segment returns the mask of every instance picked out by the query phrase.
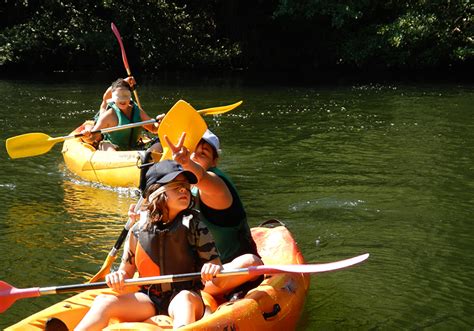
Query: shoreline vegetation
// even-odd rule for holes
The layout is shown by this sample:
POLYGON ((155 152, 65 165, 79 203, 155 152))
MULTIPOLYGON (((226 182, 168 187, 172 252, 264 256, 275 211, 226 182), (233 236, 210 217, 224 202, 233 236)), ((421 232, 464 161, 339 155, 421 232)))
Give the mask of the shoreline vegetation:
MULTIPOLYGON (((163 84, 171 86, 179 86, 183 84, 191 86, 195 84, 215 86, 259 86, 263 84, 271 86, 323 86, 332 85, 336 86, 385 84, 460 84, 469 86, 474 83, 471 69, 461 68, 443 68, 435 70, 357 70, 350 71, 341 69, 298 72, 287 72, 277 71, 269 72, 225 71, 205 71, 195 70, 159 72, 144 74, 136 71, 132 74, 139 82, 139 86, 144 86, 150 84, 163 84)), ((83 70, 71 71, 36 71, 32 72, 12 71, 0 71, 0 79, 15 81, 28 81, 32 80, 45 83, 96 81, 108 84, 117 77, 127 77, 123 67, 108 71, 87 71, 83 70)))
POLYGON ((472 82, 472 72, 474 68, 474 35, 472 6, 468 0, 462 0, 453 2, 428 0, 384 2, 342 0, 335 3, 329 0, 306 2, 294 0, 281 0, 254 2, 207 0, 189 3, 182 1, 143 1, 132 3, 121 0, 111 0, 93 3, 81 0, 46 1, 25 1, 8 1, 4 7, 0 33, 0 72, 3 77, 14 78, 31 75, 53 75, 57 73, 81 76, 85 73, 124 72, 119 47, 110 27, 112 20, 120 30, 133 73, 152 79, 156 77, 209 77, 235 77, 244 82, 265 82, 342 83, 360 80, 429 82, 448 81, 472 82))

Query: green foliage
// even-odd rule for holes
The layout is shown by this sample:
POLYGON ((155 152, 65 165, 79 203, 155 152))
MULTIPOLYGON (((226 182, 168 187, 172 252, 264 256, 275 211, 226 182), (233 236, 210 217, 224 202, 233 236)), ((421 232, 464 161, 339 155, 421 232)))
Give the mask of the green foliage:
POLYGON ((64 0, 20 1, 6 0, 0 35, 0 67, 21 70, 107 70, 121 64, 119 47, 110 29, 110 22, 114 22, 121 32, 129 60, 133 65, 134 71, 151 72, 174 69, 244 68, 250 70, 291 70, 302 71, 337 68, 398 68, 402 69, 444 67, 464 65, 468 67, 474 63, 473 5, 467 0, 447 1, 435 0, 387 1, 365 0, 264 0, 257 1, 211 0, 192 2, 181 0, 149 0, 137 1, 113 0, 92 1, 80 0, 64 0))
MULTIPOLYGON (((330 45, 331 56, 325 65, 346 64, 364 67, 376 65, 401 68, 427 68, 437 66, 447 66, 473 60, 473 8, 469 0, 453 1, 427 0, 387 2, 366 0, 360 1, 344 1, 314 0, 307 1, 293 0, 280 0, 274 16, 276 20, 284 20, 289 18, 300 25, 302 20, 314 25, 314 28, 323 30, 322 35, 327 36, 336 42, 330 45)), ((321 43, 319 36, 310 33, 308 42, 321 43)), ((325 51, 315 47, 314 53, 325 51)))
POLYGON ((473 34, 472 25, 469 33, 469 26, 472 22, 472 15, 468 15, 467 8, 468 2, 464 2, 465 6, 462 6, 462 2, 447 2, 436 1, 410 8, 391 23, 379 27, 377 33, 381 35, 391 51, 399 54, 398 64, 410 66, 416 64, 429 67, 447 64, 453 64, 473 57, 473 42, 469 40, 467 33, 473 34))
POLYGON ((127 50, 137 55, 144 70, 153 71, 168 69, 175 69, 205 66, 218 66, 229 58, 235 56, 238 52, 234 44, 214 38, 215 26, 211 17, 205 12, 194 11, 182 5, 167 1, 146 1, 144 2, 136 2, 131 8, 128 3, 115 3, 114 11, 121 14, 117 15, 116 24, 120 28, 127 50))
POLYGON ((105 23, 103 19, 96 17, 97 6, 86 1, 45 1, 37 6, 30 5, 25 1, 23 9, 30 14, 25 19, 11 26, 4 28, 0 36, 1 45, 0 52, 0 63, 7 66, 13 64, 26 70, 68 70, 77 68, 78 64, 83 67, 98 67, 106 63, 105 58, 102 53, 104 45, 110 45, 103 30, 105 23))
POLYGON ((157 0, 131 2, 122 0, 108 0, 100 2, 69 0, 43 0, 41 5, 36 6, 25 1, 22 9, 28 13, 3 29, 0 34, 0 65, 20 67, 26 70, 37 69, 48 70, 83 70, 88 68, 107 69, 111 66, 110 58, 120 54, 116 40, 110 29, 110 22, 114 21, 121 33, 129 58, 138 58, 144 70, 150 71, 208 66, 220 66, 239 54, 240 50, 237 43, 215 38, 215 25, 209 13, 189 10, 184 4, 180 6, 171 1, 157 0))

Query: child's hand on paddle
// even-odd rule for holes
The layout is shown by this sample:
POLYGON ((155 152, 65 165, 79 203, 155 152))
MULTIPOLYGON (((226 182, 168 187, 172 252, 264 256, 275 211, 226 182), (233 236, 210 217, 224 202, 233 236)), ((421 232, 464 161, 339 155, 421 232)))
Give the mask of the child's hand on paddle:
POLYGON ((210 281, 221 271, 222 267, 222 266, 217 264, 211 263, 205 263, 202 268, 201 271, 201 277, 203 282, 210 281))
POLYGON ((115 272, 113 272, 105 276, 105 280, 108 286, 114 290, 114 291, 119 292, 123 290, 125 282, 124 282, 126 274, 127 273, 123 270, 119 270, 115 272))

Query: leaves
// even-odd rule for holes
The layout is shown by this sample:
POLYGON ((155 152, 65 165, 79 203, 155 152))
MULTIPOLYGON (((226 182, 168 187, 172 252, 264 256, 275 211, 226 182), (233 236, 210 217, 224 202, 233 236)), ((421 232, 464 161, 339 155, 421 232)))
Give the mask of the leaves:
POLYGON ((120 30, 130 57, 140 63, 145 72, 167 69, 176 69, 198 66, 218 66, 239 53, 236 44, 225 39, 215 38, 215 25, 210 14, 201 12, 198 7, 195 11, 171 1, 112 1, 95 2, 70 0, 54 1, 44 1, 38 6, 25 1, 22 14, 0 32, 0 65, 26 70, 37 68, 47 71, 54 70, 73 70, 91 68, 108 70, 111 66, 110 56, 117 53, 116 41, 110 30, 110 23, 113 17, 120 30))
POLYGON ((117 44, 110 30, 112 19, 120 29, 129 59, 136 71, 151 72, 167 70, 221 68, 230 69, 237 67, 253 70, 297 70, 301 71, 334 68, 342 65, 354 68, 371 68, 377 66, 388 68, 430 68, 472 63, 474 55, 473 9, 469 0, 450 1, 432 0, 398 1, 354 0, 262 0, 250 3, 234 0, 203 0, 198 2, 159 0, 130 1, 120 0, 87 1, 83 0, 46 0, 40 1, 6 1, 0 36, 0 67, 27 71, 36 70, 107 70, 121 62, 110 59, 119 56, 117 44))

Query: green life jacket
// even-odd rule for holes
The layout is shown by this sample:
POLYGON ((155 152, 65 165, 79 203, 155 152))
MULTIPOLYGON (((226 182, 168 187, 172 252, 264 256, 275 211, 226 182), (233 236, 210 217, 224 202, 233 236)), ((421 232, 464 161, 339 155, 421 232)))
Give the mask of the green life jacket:
POLYGON ((218 168, 210 168, 209 170, 217 175, 224 180, 232 195, 233 201, 230 207, 222 211, 218 211, 206 206, 200 201, 198 188, 193 186, 192 194, 197 197, 195 208, 201 212, 201 219, 211 232, 214 238, 222 263, 228 263, 240 255, 248 253, 254 254, 258 256, 256 245, 252 238, 245 211, 242 202, 232 181, 218 168), (224 214, 218 218, 214 213, 224 214))
MULTIPOLYGON (((118 146, 120 150, 127 150, 136 149, 138 140, 143 130, 140 126, 139 128, 134 128, 123 130, 106 133, 104 135, 104 140, 107 140, 114 144, 118 146)), ((135 102, 133 102, 132 113, 131 120, 120 110, 114 102, 109 102, 107 108, 107 110, 111 108, 114 110, 118 120, 118 126, 126 124, 141 122, 140 110, 135 102)))

